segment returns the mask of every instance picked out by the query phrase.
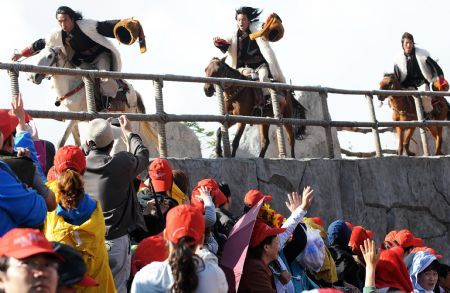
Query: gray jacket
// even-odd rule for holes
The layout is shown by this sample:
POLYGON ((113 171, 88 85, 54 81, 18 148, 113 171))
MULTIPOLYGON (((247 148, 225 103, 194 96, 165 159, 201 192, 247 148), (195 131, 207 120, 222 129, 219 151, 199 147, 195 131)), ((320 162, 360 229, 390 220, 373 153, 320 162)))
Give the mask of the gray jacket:
POLYGON ((87 157, 87 168, 84 175, 85 185, 85 191, 100 202, 105 220, 106 230, 106 239, 111 240, 122 236, 136 229, 135 214, 135 209, 133 197, 136 197, 136 192, 132 183, 134 178, 148 167, 149 163, 149 154, 148 149, 144 146, 140 137, 136 134, 132 133, 128 139, 130 152, 120 152, 110 156, 108 153, 97 150, 91 151, 87 157))

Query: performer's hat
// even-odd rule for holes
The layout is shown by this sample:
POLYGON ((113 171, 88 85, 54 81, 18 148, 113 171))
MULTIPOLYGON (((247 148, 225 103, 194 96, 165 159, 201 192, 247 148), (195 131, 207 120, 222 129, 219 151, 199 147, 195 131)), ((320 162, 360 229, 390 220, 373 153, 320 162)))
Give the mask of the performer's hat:
POLYGON ((141 53, 146 53, 146 46, 145 37, 142 26, 139 21, 131 18, 127 18, 120 21, 115 25, 113 30, 115 38, 124 44, 129 45, 133 44, 139 37, 139 44, 141 53))
POLYGON ((260 31, 250 34, 250 39, 255 39, 259 37, 263 36, 268 40, 271 42, 275 42, 279 40, 283 37, 284 33, 284 28, 282 24, 281 18, 275 13, 272 13, 267 19, 263 27, 260 31))

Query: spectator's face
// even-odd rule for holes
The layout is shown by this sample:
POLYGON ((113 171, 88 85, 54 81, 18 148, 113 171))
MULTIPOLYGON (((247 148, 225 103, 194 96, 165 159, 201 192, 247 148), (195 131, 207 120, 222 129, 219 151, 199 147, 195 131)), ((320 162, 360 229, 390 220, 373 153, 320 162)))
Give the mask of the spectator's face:
POLYGON ((421 287, 428 291, 432 291, 437 283, 438 279, 438 275, 437 271, 433 270, 430 270, 425 272, 419 273, 418 278, 418 282, 421 287))
POLYGON ((405 53, 407 54, 411 54, 414 48, 414 44, 413 41, 410 40, 405 38, 403 41, 403 48, 405 53))
POLYGON ((445 278, 439 277, 439 285, 443 288, 448 291, 449 289, 450 291, 450 271, 445 278))
POLYGON ((67 15, 65 14, 58 14, 57 16, 57 20, 59 24, 59 25, 63 31, 68 32, 72 31, 72 28, 73 30, 75 24, 74 20, 67 15))
POLYGON ((250 22, 245 14, 239 14, 237 17, 237 24, 240 31, 245 31, 249 28, 250 22))
POLYGON ((58 263, 51 257, 44 254, 40 254, 20 260, 13 258, 9 258, 6 271, 0 271, 0 291, 7 293, 12 292, 16 293, 27 292, 56 292, 58 277, 57 273, 58 263))
POLYGON ((265 250, 266 253, 270 261, 276 260, 278 256, 279 238, 277 237, 275 237, 270 245, 266 245, 265 250))

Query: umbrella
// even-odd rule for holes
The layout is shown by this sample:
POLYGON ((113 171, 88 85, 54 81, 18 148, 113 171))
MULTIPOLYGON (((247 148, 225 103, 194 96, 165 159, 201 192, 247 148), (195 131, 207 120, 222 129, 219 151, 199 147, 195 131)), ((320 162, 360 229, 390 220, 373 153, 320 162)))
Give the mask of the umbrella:
POLYGON ((255 222, 260 209, 263 203, 264 199, 262 199, 245 214, 238 221, 233 227, 225 244, 220 264, 221 267, 225 273, 229 288, 229 292, 236 292, 239 286, 240 281, 249 244, 255 222))

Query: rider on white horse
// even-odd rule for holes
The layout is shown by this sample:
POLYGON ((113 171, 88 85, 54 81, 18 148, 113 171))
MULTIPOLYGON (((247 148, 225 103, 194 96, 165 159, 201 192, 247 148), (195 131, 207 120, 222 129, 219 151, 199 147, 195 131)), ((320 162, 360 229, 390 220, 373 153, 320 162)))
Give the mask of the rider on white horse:
MULTIPOLYGON (((83 19, 82 14, 73 10, 66 6, 61 6, 56 11, 56 18, 60 27, 51 33, 46 39, 40 39, 36 41, 30 46, 24 49, 19 53, 15 53, 12 57, 12 61, 16 61, 23 57, 28 57, 47 47, 61 47, 63 52, 74 66, 84 69, 89 69, 121 71, 121 59, 120 54, 111 41, 107 39, 115 37, 120 41, 126 44, 132 44, 139 35, 141 52, 145 52, 145 42, 142 28, 138 21, 130 19, 118 20, 99 21, 83 19)), ((101 79, 98 90, 101 97, 101 106, 106 109, 109 107, 109 98, 115 98, 120 86, 113 80, 107 79, 101 79)))

